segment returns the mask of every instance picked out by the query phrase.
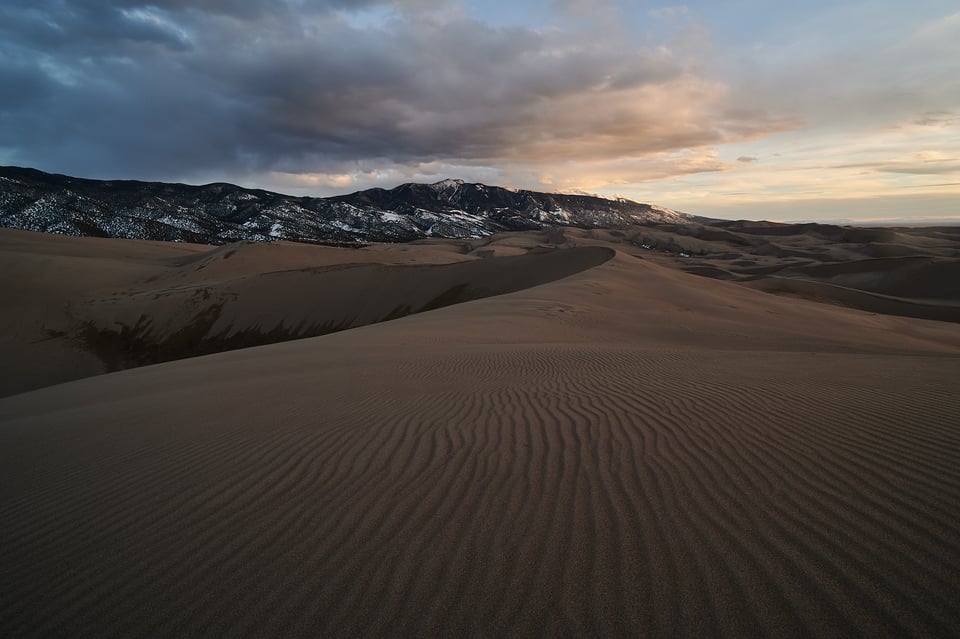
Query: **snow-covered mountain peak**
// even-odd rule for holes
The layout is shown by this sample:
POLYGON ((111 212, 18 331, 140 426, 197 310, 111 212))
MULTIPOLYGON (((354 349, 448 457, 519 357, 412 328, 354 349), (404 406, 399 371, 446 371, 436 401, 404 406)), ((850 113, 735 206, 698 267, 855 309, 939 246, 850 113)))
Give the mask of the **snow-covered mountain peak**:
POLYGON ((436 190, 445 190, 458 187, 464 185, 465 181, 461 179, 456 179, 449 178, 428 185, 436 190))

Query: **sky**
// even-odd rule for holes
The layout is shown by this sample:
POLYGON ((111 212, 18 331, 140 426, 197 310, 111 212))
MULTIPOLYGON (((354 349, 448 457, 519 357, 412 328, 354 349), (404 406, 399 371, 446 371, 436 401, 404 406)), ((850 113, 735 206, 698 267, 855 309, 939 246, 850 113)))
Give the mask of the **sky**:
POLYGON ((0 18, 0 163, 89 178, 160 180, 199 184, 222 181, 298 195, 330 195, 450 177, 514 188, 620 196, 701 215, 735 219, 873 222, 960 222, 960 7, 955 0, 766 2, 758 0, 697 0, 680 6, 642 0, 152 0, 2 0, 0 18))

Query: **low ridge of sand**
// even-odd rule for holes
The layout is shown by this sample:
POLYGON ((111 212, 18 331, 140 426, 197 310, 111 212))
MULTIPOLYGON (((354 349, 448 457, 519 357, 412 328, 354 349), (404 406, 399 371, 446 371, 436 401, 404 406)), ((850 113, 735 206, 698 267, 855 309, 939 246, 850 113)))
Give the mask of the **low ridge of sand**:
MULTIPOLYGON (((283 294, 329 277, 382 284, 371 302, 385 309, 420 294, 412 309, 453 285, 489 286, 506 278, 527 286, 417 314, 326 335, 147 366, 53 386, 0 401, 0 636, 891 636, 953 636, 960 624, 960 324, 871 312, 755 290, 742 284, 685 273, 686 258, 641 247, 629 235, 637 231, 512 234, 487 240, 342 250, 292 246, 207 248, 125 244, 84 254, 77 239, 71 264, 88 277, 95 310, 117 290, 117 307, 128 313, 130 282, 181 291, 204 284, 215 294, 238 291, 228 324, 264 325, 299 308, 283 294), (267 300, 276 293, 276 312, 239 305, 244 297, 267 300)), ((32 251, 28 270, 51 299, 78 289, 42 269, 42 251, 32 251)), ((59 269, 68 250, 62 246, 50 249, 59 269)))

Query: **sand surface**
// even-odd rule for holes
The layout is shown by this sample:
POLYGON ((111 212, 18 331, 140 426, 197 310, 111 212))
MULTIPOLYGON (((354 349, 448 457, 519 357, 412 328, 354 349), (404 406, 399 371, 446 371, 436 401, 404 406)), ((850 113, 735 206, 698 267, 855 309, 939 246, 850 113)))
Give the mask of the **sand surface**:
MULTIPOLYGON (((8 352, 48 362, 31 377, 39 385, 73 352, 80 374, 102 373, 108 361, 75 327, 151 320, 139 347, 168 343, 203 307, 203 288, 221 311, 196 343, 243 329, 315 324, 348 308, 355 327, 325 335, 140 367, 6 397, 0 406, 0 636, 612 636, 945 637, 960 632, 960 324, 848 308, 689 273, 690 259, 640 247, 629 235, 568 230, 565 234, 517 234, 475 243, 443 242, 352 250, 296 246, 199 247, 2 233, 0 257, 7 268, 20 267, 15 310, 3 311, 8 352), (52 327, 45 351, 22 337, 52 327), (401 299, 411 314, 385 322, 401 299), (313 303, 325 290, 336 292, 330 304, 313 303)), ((851 280, 860 260, 849 259, 814 277, 847 279, 831 286, 862 292, 851 280)), ((922 299, 932 306, 950 306, 951 294, 931 286, 922 299)), ((752 260, 745 249, 737 259, 708 254, 696 259, 717 264, 752 260)), ((873 294, 913 299, 876 286, 873 294)), ((135 365, 117 354, 114 366, 135 365)))

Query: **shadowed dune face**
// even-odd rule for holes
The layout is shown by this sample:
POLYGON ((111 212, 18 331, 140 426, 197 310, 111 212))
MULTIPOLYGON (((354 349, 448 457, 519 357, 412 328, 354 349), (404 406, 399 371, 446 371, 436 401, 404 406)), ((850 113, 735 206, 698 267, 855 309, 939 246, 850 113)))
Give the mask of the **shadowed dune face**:
MULTIPOLYGON (((656 637, 705 636, 942 637, 960 628, 960 471, 960 324, 878 314, 760 292, 739 283, 692 276, 680 258, 634 244, 639 234, 674 231, 626 230, 504 235, 494 239, 342 250, 290 246, 192 247, 126 244, 93 255, 73 240, 5 260, 21 267, 16 312, 0 315, 22 337, 41 318, 49 328, 83 319, 104 330, 115 320, 146 339, 188 330, 229 337, 241 327, 299 326, 308 317, 385 319, 402 302, 412 310, 440 308, 326 335, 126 370, 0 398, 0 636, 182 637, 187 636, 545 636, 656 637)), ((742 251, 724 262, 745 268, 778 266, 773 258, 742 251)))

